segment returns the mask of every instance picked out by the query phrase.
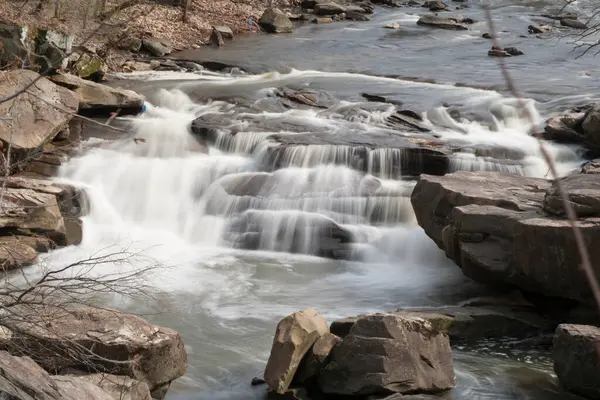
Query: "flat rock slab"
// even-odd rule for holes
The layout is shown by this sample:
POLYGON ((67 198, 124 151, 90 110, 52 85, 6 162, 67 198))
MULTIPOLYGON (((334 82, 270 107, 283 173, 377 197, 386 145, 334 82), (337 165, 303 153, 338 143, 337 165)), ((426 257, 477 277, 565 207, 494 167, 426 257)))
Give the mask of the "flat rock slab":
POLYGON ((564 324, 558 326, 555 333, 553 350, 554 370, 562 385, 568 390, 591 399, 600 399, 600 328, 592 326, 564 324))
POLYGON ((144 103, 144 97, 130 90, 112 87, 90 81, 85 80, 73 75, 62 74, 50 76, 52 82, 71 90, 78 96, 79 102, 79 108, 81 113, 94 115, 105 114, 116 111, 120 109, 120 115, 127 114, 135 114, 140 112, 144 103))

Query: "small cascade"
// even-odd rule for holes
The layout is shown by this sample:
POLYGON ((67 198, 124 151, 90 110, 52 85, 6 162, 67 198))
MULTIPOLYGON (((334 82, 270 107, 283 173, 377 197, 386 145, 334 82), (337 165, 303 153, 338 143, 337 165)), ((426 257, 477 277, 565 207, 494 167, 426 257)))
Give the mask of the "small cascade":
MULTIPOLYGON (((296 102, 285 102, 297 108, 274 112, 276 101, 285 101, 263 86, 270 80, 280 82, 289 79, 283 74, 260 77, 219 78, 213 75, 206 82, 200 79, 171 90, 162 89, 153 93, 146 113, 127 120, 132 127, 131 136, 97 145, 69 161, 61 170, 62 177, 85 184, 104 197, 122 221, 146 229, 166 231, 190 243, 239 249, 309 254, 327 258, 356 260, 381 252, 395 230, 416 225, 410 199, 415 177, 422 173, 441 175, 448 172, 489 170, 539 176, 545 173, 536 140, 526 134, 529 126, 514 100, 499 98, 496 94, 465 107, 479 116, 476 120, 469 120, 442 106, 421 115, 405 111, 389 125, 394 106, 331 100, 329 108, 316 108, 296 102), (232 97, 246 99, 236 103, 225 101, 194 101, 191 97, 204 97, 210 88, 223 87, 224 83, 232 97), (265 99, 269 100, 267 110, 259 111, 265 99)), ((575 149, 552 145, 551 150, 564 171, 580 161, 575 149)), ((533 101, 528 104, 538 120, 533 101)))

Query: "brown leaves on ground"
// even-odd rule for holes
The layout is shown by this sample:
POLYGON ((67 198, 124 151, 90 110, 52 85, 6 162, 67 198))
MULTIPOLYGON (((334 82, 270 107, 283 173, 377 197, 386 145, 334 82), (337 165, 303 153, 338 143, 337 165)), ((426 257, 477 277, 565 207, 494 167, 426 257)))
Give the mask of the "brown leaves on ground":
MULTIPOLYGON (((152 36, 172 41, 176 48, 188 48, 207 40, 213 25, 228 25, 237 34, 256 32, 258 27, 249 24, 249 18, 258 19, 269 4, 270 0, 192 0, 188 15, 188 23, 183 23, 182 18, 183 9, 179 5, 181 0, 142 0, 138 4, 121 11, 106 22, 112 26, 106 29, 127 30, 135 35, 152 36)), ((33 25, 43 28, 48 28, 67 33, 74 33, 79 40, 98 27, 96 17, 100 12, 112 9, 125 0, 105 0, 104 10, 101 11, 103 0, 2 0, 0 4, 0 20, 23 25, 33 25)), ((274 0, 273 4, 282 8, 288 8, 297 0, 274 0)))

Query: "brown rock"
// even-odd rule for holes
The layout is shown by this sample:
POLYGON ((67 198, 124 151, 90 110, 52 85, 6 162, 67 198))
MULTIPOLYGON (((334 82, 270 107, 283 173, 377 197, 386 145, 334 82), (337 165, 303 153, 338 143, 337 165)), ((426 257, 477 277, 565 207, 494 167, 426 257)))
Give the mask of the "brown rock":
MULTIPOLYGON (((422 176, 414 189, 411 199, 417 220, 427 233, 462 270, 464 274, 477 281, 495 286, 516 286, 522 290, 548 296, 566 298, 589 304, 594 303, 585 278, 578 268, 573 268, 572 259, 578 259, 578 251, 568 221, 545 213, 542 207, 546 193, 551 185, 550 181, 500 173, 478 172, 474 173, 460 172, 440 177, 422 176)), ((600 220, 596 217, 580 218, 580 226, 586 238, 593 266, 600 266, 600 248, 591 244, 600 239, 600 220)), ((588 193, 583 196, 579 191, 580 210, 589 213, 594 207, 588 193)), ((552 189, 545 207, 549 210, 558 210, 552 189)), ((584 181, 598 176, 594 174, 588 174, 584 181)), ((571 178, 576 182, 581 178, 571 178)))
POLYGON ((314 344, 305 356, 300 365, 294 377, 294 382, 301 384, 309 379, 318 375, 328 362, 330 354, 334 347, 341 342, 341 339, 333 334, 327 333, 319 338, 314 344))
POLYGON ((115 398, 94 384, 90 382, 76 378, 65 376, 51 376, 52 379, 56 385, 60 394, 60 399, 65 400, 79 400, 83 399, 90 400, 113 400, 115 398))
POLYGON ((559 23, 563 26, 571 27, 571 28, 584 30, 588 29, 588 26, 584 23, 575 18, 562 18, 559 23))
POLYGON ((554 370, 562 385, 568 390, 591 399, 600 399, 600 328, 591 326, 562 324, 558 326, 555 333, 553 349, 554 370))
POLYGON ((320 389, 327 394, 362 396, 389 392, 404 393, 434 393, 453 388, 456 381, 454 373, 451 349, 448 336, 434 329, 430 323, 420 318, 407 318, 392 314, 373 314, 362 316, 352 327, 349 335, 344 338, 341 344, 335 347, 331 355, 331 360, 319 375, 318 380, 320 389))
POLYGON ((13 117, 12 121, 0 121, 0 138, 5 146, 11 145, 19 159, 28 156, 50 141, 61 131, 66 128, 72 117, 68 113, 75 113, 78 108, 78 100, 76 95, 70 91, 54 84, 45 78, 39 78, 39 74, 25 69, 6 71, 0 71, 0 99, 18 92, 24 87, 37 79, 35 84, 27 89, 27 93, 24 93, 13 99, 0 104, 0 114, 4 117, 13 117))
POLYGON ((185 373, 187 365, 187 356, 179 334, 172 330, 154 325, 138 317, 110 309, 82 308, 69 310, 43 309, 33 315, 28 322, 19 322, 15 330, 0 341, 1 347, 15 354, 21 354, 29 356, 48 371, 58 373, 64 370, 75 369, 86 370, 90 368, 117 375, 125 375, 147 384, 152 391, 162 387, 185 373), (82 352, 78 346, 88 349, 90 353, 82 352))
POLYGON ((49 78, 55 83, 71 90, 79 97, 79 106, 80 110, 87 110, 88 113, 91 112, 107 114, 120 109, 121 115, 129 113, 139 113, 144 103, 144 98, 138 94, 132 91, 119 88, 115 88, 82 79, 72 75, 54 75, 49 78))
POLYGON ((316 310, 311 308, 291 314, 280 321, 277 327, 269 359, 264 374, 264 378, 270 388, 276 392, 282 394, 289 388, 298 367, 301 361, 304 356, 318 339, 328 333, 329 329, 325 320, 320 316, 316 310))

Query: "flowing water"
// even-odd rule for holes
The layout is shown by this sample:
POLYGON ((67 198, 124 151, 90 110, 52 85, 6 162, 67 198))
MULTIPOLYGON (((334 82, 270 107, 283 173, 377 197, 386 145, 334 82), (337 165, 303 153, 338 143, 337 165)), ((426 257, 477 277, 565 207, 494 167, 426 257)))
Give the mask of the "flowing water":
MULTIPOLYGON (((548 173, 535 142, 527 133, 531 124, 517 101, 505 93, 495 60, 487 57, 490 42, 480 38, 487 25, 475 23, 468 32, 437 31, 416 26, 418 9, 378 9, 371 22, 301 26, 293 35, 240 38, 218 51, 208 49, 185 54, 186 58, 227 62, 259 73, 152 73, 127 76, 116 84, 131 87, 148 96, 148 110, 136 118, 124 118, 133 135, 110 141, 89 138, 84 151, 62 167, 59 178, 86 188, 91 208, 85 219, 82 245, 49 253, 46 262, 67 262, 99 251, 138 250, 162 265, 149 280, 164 312, 146 318, 180 331, 189 354, 188 374, 171 386, 168 399, 261 399, 265 387, 250 388, 250 379, 263 373, 276 323, 284 314, 314 306, 328 321, 365 312, 386 311, 405 306, 433 306, 454 304, 491 291, 465 278, 416 224, 409 199, 414 181, 406 169, 412 161, 390 141, 416 137, 386 123, 396 110, 394 104, 368 103, 359 94, 365 92, 386 96, 421 114, 434 139, 463 146, 452 157, 448 170, 497 170, 542 177, 548 173), (285 103, 277 93, 282 88, 324 90, 331 95, 325 109, 285 103), (198 117, 217 123, 208 149, 190 131, 190 124, 198 117), (403 28, 395 32, 380 28, 387 22, 399 22, 403 28), (435 79, 428 83, 390 77, 435 79)), ((554 112, 600 98, 600 88, 588 86, 597 79, 594 59, 576 57, 569 42, 520 36, 543 9, 553 6, 552 2, 495 1, 494 16, 506 44, 519 46, 527 55, 507 60, 537 125, 554 112)), ((455 348, 458 385, 443 399, 568 399, 557 387, 547 354, 483 342, 474 348, 455 348)), ((563 174, 582 163, 578 148, 548 144, 563 174)), ((104 304, 132 312, 149 312, 144 303, 108 297, 104 304)), ((464 14, 483 20, 478 2, 472 1, 464 14)))

